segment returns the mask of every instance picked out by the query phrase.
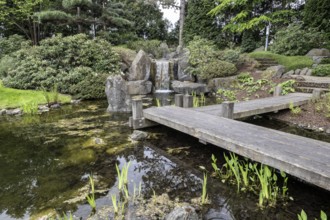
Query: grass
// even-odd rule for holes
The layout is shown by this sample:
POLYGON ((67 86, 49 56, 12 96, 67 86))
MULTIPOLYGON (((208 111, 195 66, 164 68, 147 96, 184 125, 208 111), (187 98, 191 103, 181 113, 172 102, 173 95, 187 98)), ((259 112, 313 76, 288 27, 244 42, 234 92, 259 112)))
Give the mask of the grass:
POLYGON ((307 67, 311 67, 313 63, 313 60, 310 58, 306 56, 288 56, 276 54, 269 52, 263 51, 259 51, 257 52, 253 52, 249 54, 252 58, 268 58, 272 59, 276 61, 281 65, 285 66, 285 67, 287 71, 291 70, 300 69, 307 67))
MULTIPOLYGON (((30 105, 30 103, 39 104, 47 104, 47 100, 45 98, 44 93, 43 91, 27 90, 21 90, 9 88, 4 87, 0 80, 0 109, 9 108, 18 108, 24 106, 30 105)), ((71 101, 71 97, 67 95, 63 95, 59 94, 58 99, 61 103, 68 103, 71 101)), ((50 96, 53 93, 49 93, 50 96)))

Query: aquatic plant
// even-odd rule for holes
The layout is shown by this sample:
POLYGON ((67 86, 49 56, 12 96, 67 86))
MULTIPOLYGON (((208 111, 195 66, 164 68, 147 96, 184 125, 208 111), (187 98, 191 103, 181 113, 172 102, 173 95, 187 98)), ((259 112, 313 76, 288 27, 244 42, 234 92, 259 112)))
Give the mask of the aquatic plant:
POLYGON ((120 171, 118 166, 116 163, 116 167, 118 178, 118 189, 121 190, 122 190, 125 184, 127 184, 128 180, 128 169, 130 165, 130 161, 127 165, 126 162, 123 166, 121 171, 120 171))
MULTIPOLYGON (((307 220, 308 218, 308 217, 305 211, 304 212, 303 208, 300 214, 297 214, 298 218, 298 220, 307 220)), ((327 220, 327 216, 326 213, 321 210, 320 213, 320 220, 327 220)), ((315 220, 317 220, 316 217, 315 220)))
POLYGON ((283 180, 283 185, 281 188, 278 184, 278 177, 274 169, 262 164, 254 163, 249 162, 247 159, 243 160, 239 160, 237 156, 233 153, 230 153, 228 157, 225 153, 224 156, 226 162, 220 170, 216 163, 218 161, 213 154, 211 158, 212 160, 212 166, 215 172, 222 180, 223 183, 227 180, 237 185, 237 192, 249 190, 259 195, 259 206, 263 207, 266 205, 275 206, 278 199, 279 198, 285 199, 288 195, 288 188, 287 186, 288 178, 284 172, 280 172, 281 176, 283 180), (242 183, 244 187, 241 187, 242 183))
POLYGON ((157 107, 161 107, 161 103, 159 99, 157 97, 156 100, 156 105, 157 107))
POLYGON ((208 203, 207 187, 207 175, 205 172, 204 175, 202 190, 201 203, 203 205, 204 205, 208 203))
POLYGON ((97 210, 96 209, 95 193, 94 182, 92 175, 90 175, 89 178, 91 189, 91 194, 86 196, 86 198, 93 211, 97 210))
POLYGON ((57 84, 54 84, 50 92, 49 92, 43 87, 41 87, 41 90, 46 101, 48 106, 50 106, 50 105, 55 103, 59 103, 59 95, 58 88, 57 84))
POLYGON ((22 109, 25 114, 37 114, 38 112, 38 104, 35 102, 31 102, 29 103, 23 104, 22 109))
POLYGON ((118 214, 119 210, 117 204, 117 199, 116 195, 112 195, 111 197, 112 201, 112 203, 115 215, 116 214, 118 214))

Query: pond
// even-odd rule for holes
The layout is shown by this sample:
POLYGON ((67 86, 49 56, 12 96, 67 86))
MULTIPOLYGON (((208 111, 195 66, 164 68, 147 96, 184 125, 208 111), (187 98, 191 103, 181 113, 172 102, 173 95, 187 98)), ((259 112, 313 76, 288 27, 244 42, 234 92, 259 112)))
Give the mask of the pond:
MULTIPOLYGON (((224 151, 218 147, 200 144, 197 139, 164 127, 157 127, 148 129, 149 139, 139 143, 132 143, 129 138, 133 131, 127 125, 129 114, 106 114, 107 102, 84 102, 78 105, 69 105, 42 115, 14 117, 0 116, 0 220, 37 218, 45 213, 55 210, 60 213, 71 212, 79 218, 85 219, 91 214, 91 209, 87 203, 85 197, 88 190, 89 181, 88 177, 91 173, 95 179, 97 210, 106 207, 112 206, 111 195, 116 192, 118 182, 115 165, 122 167, 130 161, 128 172, 130 184, 129 190, 133 191, 133 183, 137 185, 141 184, 141 190, 146 199, 154 194, 161 195, 165 193, 169 195, 169 199, 174 201, 187 202, 201 195, 202 187, 203 171, 198 167, 203 166, 211 172, 211 154, 221 159, 224 151)), ((272 208, 261 209, 257 207, 258 198, 254 194, 246 193, 237 194, 235 186, 222 183, 219 179, 209 177, 208 186, 208 193, 212 203, 206 209, 198 210, 205 219, 297 219, 297 215, 303 208, 309 216, 318 217, 321 209, 330 215, 330 193, 290 177, 289 182, 289 193, 293 200, 272 208)), ((316 137, 314 133, 292 128, 281 123, 259 119, 251 122, 258 124, 311 137, 316 137)), ((329 137, 322 135, 318 137, 329 142, 329 137)))

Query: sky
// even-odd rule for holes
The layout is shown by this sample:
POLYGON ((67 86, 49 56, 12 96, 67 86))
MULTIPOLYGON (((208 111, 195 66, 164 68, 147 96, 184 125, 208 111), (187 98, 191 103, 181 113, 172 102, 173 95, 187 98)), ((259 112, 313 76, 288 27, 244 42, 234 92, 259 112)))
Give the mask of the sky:
POLYGON ((173 26, 179 19, 179 10, 176 10, 172 8, 170 9, 164 9, 162 8, 161 10, 164 14, 164 18, 168 19, 172 24, 173 26))

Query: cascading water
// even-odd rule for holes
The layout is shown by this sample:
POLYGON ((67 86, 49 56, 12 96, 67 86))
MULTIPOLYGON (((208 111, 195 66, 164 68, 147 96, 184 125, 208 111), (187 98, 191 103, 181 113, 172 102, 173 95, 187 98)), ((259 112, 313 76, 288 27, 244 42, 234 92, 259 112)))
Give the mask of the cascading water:
POLYGON ((156 92, 172 92, 169 90, 170 86, 170 65, 168 60, 163 59, 161 60, 157 60, 156 63, 155 86, 154 84, 156 92))

